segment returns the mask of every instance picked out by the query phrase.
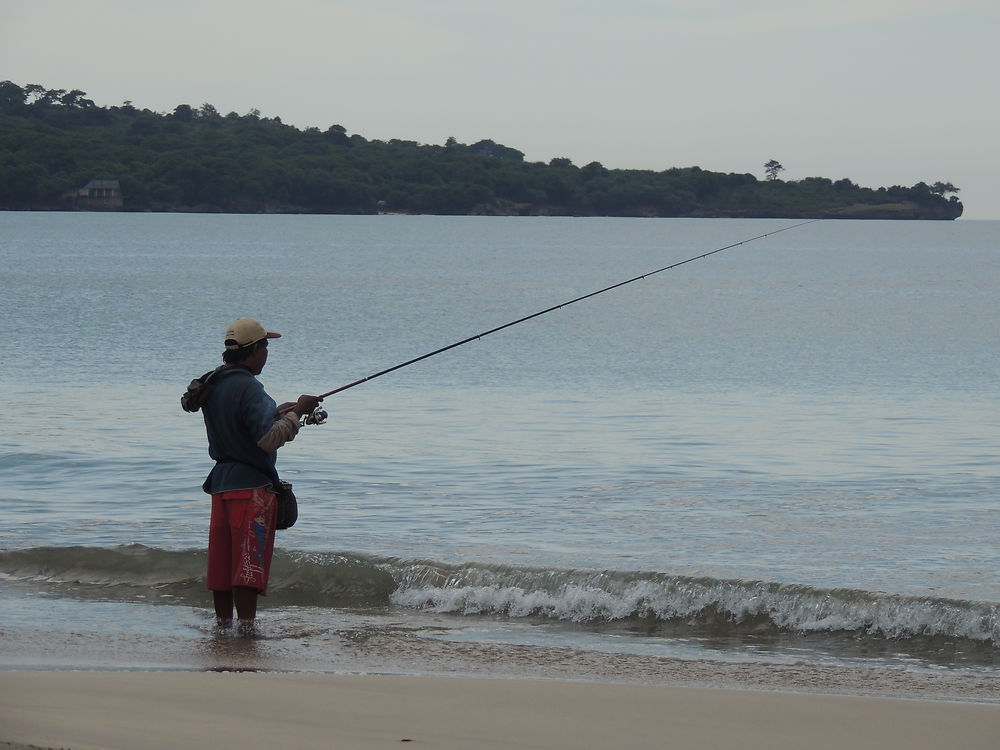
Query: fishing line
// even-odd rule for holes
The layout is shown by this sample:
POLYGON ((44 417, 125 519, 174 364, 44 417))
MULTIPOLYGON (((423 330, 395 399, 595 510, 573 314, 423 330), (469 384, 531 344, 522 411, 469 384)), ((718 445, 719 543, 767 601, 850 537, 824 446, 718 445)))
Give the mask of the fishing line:
POLYGON ((504 324, 473 335, 448 345, 354 381, 320 395, 321 399, 341 392, 416 363, 500 331, 582 301, 649 277, 722 252, 729 249, 812 223, 821 219, 813 219, 736 242, 702 254, 689 258, 614 284, 547 308, 504 324))

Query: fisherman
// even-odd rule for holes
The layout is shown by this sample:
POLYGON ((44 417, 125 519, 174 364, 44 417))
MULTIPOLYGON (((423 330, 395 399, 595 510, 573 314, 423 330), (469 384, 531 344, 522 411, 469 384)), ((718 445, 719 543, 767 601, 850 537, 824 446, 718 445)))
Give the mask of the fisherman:
POLYGON ((216 462, 202 488, 213 497, 209 535, 207 588, 212 591, 218 628, 231 628, 234 605, 238 619, 237 634, 253 636, 258 596, 266 594, 276 528, 276 484, 279 480, 275 467, 277 449, 295 437, 300 427, 300 418, 315 411, 321 398, 302 394, 294 404, 288 403, 278 407, 257 379, 268 358, 268 341, 282 335, 265 329, 257 320, 245 317, 235 320, 227 329, 224 341, 223 366, 211 374, 207 397, 201 407, 208 436, 209 454, 216 462))

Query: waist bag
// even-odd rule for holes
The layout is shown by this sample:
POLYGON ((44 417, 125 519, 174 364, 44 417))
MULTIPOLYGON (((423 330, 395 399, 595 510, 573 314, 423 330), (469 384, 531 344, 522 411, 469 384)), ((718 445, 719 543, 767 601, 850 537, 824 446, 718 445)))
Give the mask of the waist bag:
POLYGON ((271 485, 276 495, 277 511, 275 528, 278 530, 288 529, 296 523, 298 515, 297 501, 294 493, 292 490, 292 484, 280 480, 271 485))

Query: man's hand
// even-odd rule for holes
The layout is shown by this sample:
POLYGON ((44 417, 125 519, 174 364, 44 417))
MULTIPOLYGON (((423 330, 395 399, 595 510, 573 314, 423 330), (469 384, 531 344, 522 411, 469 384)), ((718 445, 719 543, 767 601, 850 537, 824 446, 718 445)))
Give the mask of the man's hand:
POLYGON ((300 395, 292 409, 299 417, 312 413, 318 406, 322 399, 318 397, 310 395, 300 395))
POLYGON ((276 410, 276 416, 279 417, 290 412, 294 412, 299 417, 313 412, 322 400, 321 398, 315 396, 305 395, 301 395, 296 402, 285 402, 279 405, 276 410))

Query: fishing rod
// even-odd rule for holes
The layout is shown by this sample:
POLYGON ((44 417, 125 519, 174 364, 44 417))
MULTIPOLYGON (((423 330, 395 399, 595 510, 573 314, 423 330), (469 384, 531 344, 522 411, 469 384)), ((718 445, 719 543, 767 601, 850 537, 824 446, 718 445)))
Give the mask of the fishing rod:
MULTIPOLYGON (((500 331, 579 302, 646 278, 754 241, 809 224, 821 219, 812 219, 736 242, 628 279, 566 301, 474 335, 346 384, 322 394, 318 398, 323 399, 416 363, 500 331)), ((306 423, 321 423, 321 420, 306 423)))

